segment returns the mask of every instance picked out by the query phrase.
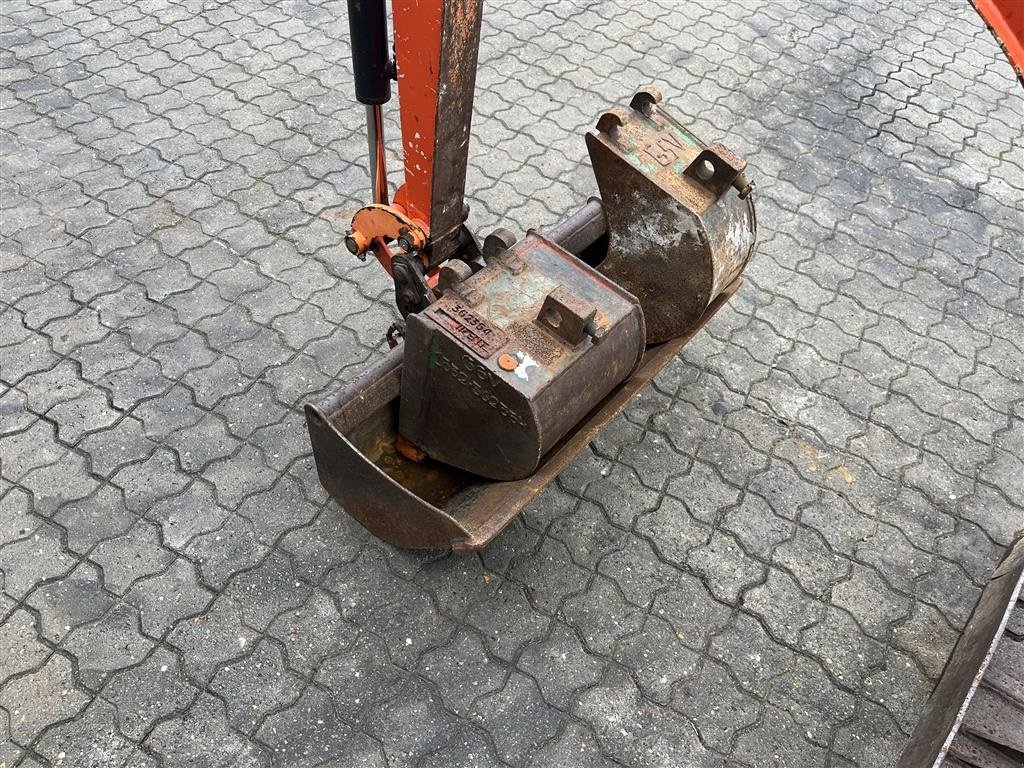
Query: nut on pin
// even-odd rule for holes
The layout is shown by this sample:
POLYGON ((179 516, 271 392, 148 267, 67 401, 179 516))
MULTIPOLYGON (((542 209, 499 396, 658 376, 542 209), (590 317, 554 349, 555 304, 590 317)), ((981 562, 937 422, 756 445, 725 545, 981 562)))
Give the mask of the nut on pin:
POLYGON ((397 244, 402 251, 406 253, 411 253, 416 250, 414 242, 408 228, 403 227, 399 231, 399 236, 397 239, 397 244))
POLYGON ((365 234, 351 229, 346 235, 344 241, 347 250, 361 261, 365 261, 367 257, 366 253, 370 245, 370 239, 365 234))

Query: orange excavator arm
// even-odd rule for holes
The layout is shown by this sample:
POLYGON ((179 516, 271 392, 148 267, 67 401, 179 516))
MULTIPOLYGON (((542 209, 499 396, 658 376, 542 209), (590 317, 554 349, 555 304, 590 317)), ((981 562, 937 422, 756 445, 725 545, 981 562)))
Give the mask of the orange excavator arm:
POLYGON ((467 211, 464 196, 481 16, 482 0, 393 0, 394 62, 388 56, 385 0, 348 0, 357 100, 367 105, 369 148, 372 172, 373 202, 356 212, 345 246, 361 258, 371 251, 395 280, 397 305, 404 315, 429 305, 441 264, 456 255, 473 262, 480 252, 463 226, 467 211), (390 80, 396 80, 400 98, 404 179, 389 203, 381 108, 391 98, 390 80))

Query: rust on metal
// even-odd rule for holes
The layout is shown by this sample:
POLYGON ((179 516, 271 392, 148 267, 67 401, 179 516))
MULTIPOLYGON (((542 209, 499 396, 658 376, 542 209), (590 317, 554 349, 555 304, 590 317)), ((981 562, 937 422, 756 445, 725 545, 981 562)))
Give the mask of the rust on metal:
POLYGON ((585 137, 608 221, 608 250, 598 269, 638 297, 644 310, 649 344, 677 337, 700 318, 711 301, 740 274, 752 254, 756 236, 756 220, 743 160, 720 144, 706 145, 660 107, 661 94, 653 88, 637 92, 627 109, 608 110, 585 137))
POLYGON ((682 337, 648 348, 636 372, 613 390, 550 450, 530 477, 510 482, 488 481, 426 458, 422 463, 410 462, 393 448, 398 435, 398 408, 404 347, 394 348, 339 393, 321 402, 305 406, 319 479, 343 509, 379 538, 403 548, 452 549, 462 552, 481 549, 496 537, 570 463, 657 373, 675 356, 736 291, 741 281, 736 280, 722 292, 701 317, 682 337))
POLYGON ((530 233, 493 262, 458 285, 424 311, 407 317, 400 415, 400 432, 434 459, 494 480, 513 480, 531 474, 543 456, 585 414, 637 367, 645 347, 644 320, 636 299, 612 281, 538 233, 530 233), (518 362, 511 370, 494 358, 501 352, 518 362))
POLYGON ((496 326, 472 310, 467 302, 454 293, 449 293, 426 309, 425 315, 450 332, 466 347, 479 357, 486 360, 491 357, 508 342, 508 336, 496 326))
MULTIPOLYGON (((399 434, 394 442, 394 448, 396 452, 406 459, 413 462, 420 463, 427 458, 425 453, 416 446, 399 434)), ((378 445, 382 456, 386 451, 387 445, 378 445)))
POLYGON ((541 327, 554 334, 573 347, 580 343, 589 330, 592 338, 599 338, 594 322, 598 309, 589 301, 577 295, 563 285, 559 285, 546 296, 535 320, 541 327))

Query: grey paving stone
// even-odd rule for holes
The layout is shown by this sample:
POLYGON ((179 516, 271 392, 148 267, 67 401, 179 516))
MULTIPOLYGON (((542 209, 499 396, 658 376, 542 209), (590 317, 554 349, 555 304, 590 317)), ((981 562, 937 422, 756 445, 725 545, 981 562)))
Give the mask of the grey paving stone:
POLYGON ((884 639, 888 634, 894 622, 907 614, 909 606, 907 599, 895 592, 884 583, 876 572, 862 567, 854 566, 849 579, 833 589, 833 603, 848 610, 865 632, 877 639, 884 639))
POLYGON ((168 566, 174 558, 173 554, 160 545, 158 529, 150 523, 141 520, 136 522, 122 535, 102 541, 90 554, 90 559, 98 564, 103 571, 104 585, 115 594, 123 595, 137 580, 161 571, 168 566))
POLYGON ((36 467, 44 467, 54 462, 67 452, 54 439, 52 426, 41 421, 37 421, 26 430, 0 438, 0 443, 4 450, 4 463, 0 471, 3 477, 13 482, 23 477, 36 467))
POLYGON ((3 575, 3 591, 12 598, 21 599, 37 584, 67 574, 78 562, 62 548, 60 532, 51 524, 41 523, 31 534, 0 548, 0 571, 3 575))
POLYGON ((587 650, 607 657, 618 639, 630 633, 638 631, 643 624, 643 612, 626 601, 612 580, 597 576, 586 591, 568 601, 563 608, 565 619, 582 637, 587 650))
POLYGON ((245 624, 264 632, 280 614, 305 602, 310 593, 310 588, 296 579, 289 560, 274 551, 258 567, 234 577, 225 594, 232 596, 241 609, 245 624))
MULTIPOLYGON (((304 497, 302 486, 294 479, 286 475, 273 487, 250 496, 239 506, 238 513, 252 522, 262 541, 271 546, 286 531, 310 523, 319 510, 304 497)), ((265 454, 272 463, 277 463, 272 454, 265 454)), ((281 462, 285 465, 289 462, 281 462)))
MULTIPOLYGON (((886 766, 899 751, 993 563, 1024 523, 1021 445, 1020 154, 1024 105, 1010 68, 974 10, 960 4, 741 6, 615 1, 588 7, 519 1, 486 5, 467 186, 473 231, 548 227, 595 192, 580 133, 657 72, 669 107, 704 137, 721 138, 748 159, 757 190, 761 241, 738 296, 480 557, 400 553, 376 542, 319 488, 299 405, 334 390, 383 350, 383 331, 396 317, 388 275, 348 257, 340 241, 353 211, 366 200, 364 117, 352 95, 343 4, 145 5, 115 1, 99 6, 5 4, 0 224, 0 634, 14 650, 9 690, 43 697, 43 710, 0 711, 0 762, 142 766, 217 765, 472 766, 495 765, 886 766), (94 700, 46 693, 97 685, 121 663, 94 700), (77 674, 53 642, 72 643, 89 663, 77 674), (102 624, 139 606, 139 626, 102 624)), ((398 111, 386 109, 388 141, 398 135, 398 111)))
POLYGON ((481 632, 491 653, 506 661, 513 660, 526 642, 544 638, 551 620, 534 612, 522 587, 507 581, 470 610, 466 618, 467 623, 481 632))
POLYGON ((442 697, 447 708, 461 716, 465 716, 479 699, 502 688, 508 679, 509 668, 489 655, 483 643, 475 633, 462 631, 445 647, 428 651, 422 658, 418 671, 435 685, 442 697))
POLYGON ((5 652, 1 670, 4 680, 39 667, 50 654, 50 649, 39 640, 34 619, 31 613, 23 608, 19 608, 7 616, 0 627, 0 634, 5 652))
POLYGON ((35 416, 27 409, 27 398, 25 394, 15 389, 9 389, 0 396, 0 434, 10 434, 22 431, 27 428, 35 421, 35 416))
POLYGON ((867 701, 862 707, 862 713, 857 720, 838 729, 834 750, 838 755, 846 757, 855 765, 882 765, 903 748, 905 740, 892 716, 884 708, 867 701), (862 735, 864 729, 880 735, 875 739, 865 739, 862 735))
POLYGON ((454 717, 443 709, 439 697, 424 685, 411 683, 405 686, 392 698, 376 711, 366 726, 368 732, 382 743, 388 764, 403 768, 411 768, 417 764, 428 754, 444 747, 449 739, 451 730, 456 722, 454 717))
POLYGON ((158 398, 148 400, 140 405, 134 412, 135 416, 144 422, 146 436, 153 440, 161 440, 177 430, 195 426, 203 417, 203 411, 194 404, 192 396, 188 389, 180 385, 176 385, 158 398))
POLYGON ((67 451, 58 460, 46 466, 34 469, 20 479, 20 485, 33 494, 34 506, 38 513, 49 516, 58 510, 63 504, 80 500, 88 496, 99 487, 99 483, 88 474, 87 460, 78 453, 67 451))
POLYGON ((129 369, 115 372, 105 376, 96 383, 111 391, 113 406, 127 410, 133 407, 140 401, 160 394, 166 391, 171 384, 160 372, 159 365, 155 362, 144 358, 129 369))
POLYGON ((152 647, 152 642, 143 637, 140 631, 138 612, 129 606, 118 604, 96 622, 74 629, 64 642, 63 647, 76 657, 78 676, 85 685, 94 690, 99 689, 109 674, 141 661, 152 647))
POLYGON ((271 744, 276 762, 307 766, 318 765, 343 755, 351 737, 351 729, 335 716, 328 693, 314 686, 309 686, 292 707, 268 718, 259 733, 261 740, 271 744))
POLYGON ((427 756, 422 764, 431 768, 440 768, 440 766, 450 766, 454 768, 467 768, 471 766, 497 766, 502 764, 496 755, 484 731, 470 726, 461 726, 454 734, 444 748, 427 756))
POLYGON ((701 743, 692 725, 680 716, 662 709, 644 700, 626 671, 616 668, 607 675, 602 682, 582 695, 574 712, 593 729, 603 753, 623 763, 643 765, 670 764, 683 760, 694 766, 709 766, 713 764, 711 755, 701 743))
POLYGON ((189 485, 189 478, 178 469, 175 455, 165 449, 159 449, 143 462, 129 465, 117 472, 111 480, 124 490, 125 502, 129 510, 137 514, 143 514, 158 501, 174 497, 189 485))
POLYGON ((239 515, 235 514, 230 516, 220 529, 194 537, 184 552, 198 565, 204 582, 215 589, 221 589, 235 574, 259 563, 267 552, 267 547, 261 543, 251 522, 239 515))
POLYGON ((703 743, 724 754, 729 754, 737 734, 759 721, 762 711, 762 704, 757 698, 742 690, 730 676, 726 667, 711 660, 704 660, 696 671, 684 680, 675 688, 672 707, 687 716, 695 723, 703 743))
POLYGON ((865 679, 865 692, 867 696, 890 712, 904 731, 911 731, 916 724, 917 719, 912 712, 911 702, 929 695, 933 686, 911 657, 905 655, 897 651, 892 651, 884 664, 865 679))
POLYGON ((9 719, 9 714, 5 711, 0 710, 0 739, 0 760, 4 761, 10 765, 14 765, 23 756, 23 750, 14 743, 10 736, 9 719))
POLYGON ((117 727, 114 707, 100 699, 94 699, 77 718, 48 730, 37 746, 38 753, 55 765, 139 765, 130 758, 135 746, 120 734, 117 727))
POLYGON ((136 666, 114 673, 107 681, 101 693, 103 699, 111 703, 115 708, 118 727, 122 733, 130 738, 138 740, 147 734, 154 723, 175 712, 184 712, 199 692, 184 680, 178 659, 163 647, 157 647, 144 661, 136 666))
POLYGON ((936 678, 941 672, 958 636, 935 608, 926 604, 917 603, 909 619, 898 627, 894 633, 896 645, 914 658, 931 678, 936 678))
MULTIPOLYGON (((229 719, 234 727, 249 735, 261 724, 269 713, 286 709, 296 701, 303 689, 301 678, 287 669, 277 644, 260 639, 249 655, 239 661, 228 664, 220 669, 210 683, 209 689, 225 701, 229 719)), ((276 727, 271 724, 267 733, 276 735, 276 727)))
POLYGON ((831 606, 822 620, 803 633, 801 647, 818 658, 836 679, 845 683, 859 679, 882 661, 885 646, 863 634, 861 629, 850 614, 839 608, 831 606))
POLYGON ((329 508, 321 511, 313 522, 288 533, 282 538, 280 546, 293 556, 297 576, 309 582, 318 583, 325 577, 330 569, 339 564, 352 561, 363 547, 365 536, 360 534, 364 531, 353 520, 335 514, 329 508))
POLYGON ((855 710, 856 698, 853 692, 834 685, 819 665, 804 658, 797 658, 793 672, 776 680, 768 696, 771 703, 788 712, 795 722, 805 729, 804 736, 817 745, 827 748, 831 742, 834 730, 851 718, 855 710))
POLYGON ((288 655, 288 665, 304 677, 312 676, 326 657, 335 655, 351 645, 354 641, 357 633, 356 627, 343 619, 331 596, 317 589, 303 605, 279 615, 268 628, 268 633, 282 642, 288 655))
POLYGON ((594 568, 603 556, 620 548, 628 535, 625 531, 611 523, 600 506, 592 502, 579 500, 575 497, 563 491, 557 494, 548 490, 543 495, 553 497, 551 501, 545 499, 544 504, 550 513, 556 504, 566 511, 551 523, 548 532, 550 536, 564 543, 575 562, 587 568, 594 568))
POLYGON ((566 768, 583 764, 597 768, 608 768, 614 764, 602 754, 595 736, 586 728, 574 722, 569 722, 560 735, 542 748, 535 751, 527 763, 530 768, 539 768, 543 766, 551 768, 566 768))
POLYGON ((567 548, 555 539, 545 539, 538 550, 530 556, 518 558, 510 572, 510 577, 523 585, 531 602, 539 611, 549 614, 555 613, 568 597, 583 590, 588 582, 590 575, 588 571, 572 562, 567 548))
POLYGON ((95 493, 84 499, 65 505, 52 517, 66 533, 68 548, 74 553, 85 554, 98 543, 125 533, 137 518, 125 508, 123 492, 118 488, 109 484, 102 484, 95 493))
POLYGON ((826 609, 825 605, 803 593, 795 580, 785 572, 771 568, 763 584, 758 585, 745 593, 742 602, 743 607, 760 616, 772 635, 784 642, 793 645, 797 643, 802 632, 822 619, 826 609))
POLYGON ((815 597, 824 597, 831 586, 839 582, 849 573, 850 565, 848 561, 834 553, 817 533, 808 528, 801 528, 796 530, 793 537, 775 549, 772 561, 781 566, 793 576, 803 591, 815 597))
POLYGON ((144 746, 163 759, 165 765, 185 767, 205 762, 211 765, 267 766, 271 764, 269 757, 260 747, 246 740, 230 728, 222 702, 210 695, 203 693, 184 715, 159 722, 147 735, 144 746))
POLYGON ((480 698, 475 704, 470 716, 481 723, 494 740, 500 758, 510 764, 523 764, 529 752, 551 740, 558 732, 565 716, 560 712, 546 704, 535 681, 519 672, 513 672, 500 690, 480 698))
POLYGON ((141 630, 152 639, 160 639, 179 621, 199 614, 212 602, 213 594, 199 584, 195 566, 183 558, 177 558, 163 572, 136 582, 126 596, 126 600, 134 605, 139 610, 141 630))
POLYGON ((25 603, 39 613, 43 638, 58 644, 76 627, 98 620, 106 614, 116 601, 104 590, 100 568, 86 562, 81 562, 67 576, 41 585, 30 594, 25 603))
POLYGON ((351 722, 360 721, 380 711, 380 702, 390 699, 397 694, 407 676, 406 672, 392 663, 382 649, 381 639, 368 633, 361 633, 350 648, 324 661, 316 672, 316 681, 331 691, 334 705, 340 716, 351 722))
POLYGON ((743 591, 761 582, 765 576, 765 567, 746 553, 733 536, 716 530, 706 545, 691 551, 688 557, 688 564, 692 570, 704 580, 714 597, 727 603, 735 603, 743 591))
POLYGON ((642 608, 648 608, 658 593, 665 588, 675 585, 678 578, 678 570, 658 559, 649 543, 641 539, 629 539, 621 550, 611 553, 602 560, 598 567, 599 571, 617 584, 626 598, 633 604, 642 608))
POLYGON ((198 473, 210 462, 227 457, 237 450, 239 443, 228 431, 223 421, 215 415, 207 414, 197 424, 180 429, 167 437, 164 442, 175 450, 182 468, 187 472, 198 473))
POLYGON ((357 618, 345 611, 344 602, 335 594, 336 600, 342 611, 342 616, 359 626, 364 627, 378 636, 392 661, 406 668, 411 668, 426 649, 448 642, 453 632, 452 624, 435 606, 429 593, 418 586, 398 580, 392 584, 387 600, 381 601, 378 595, 376 601, 379 605, 367 615, 361 624, 357 618))
POLYGON ((759 722, 740 735, 733 753, 737 758, 744 761, 757 760, 760 755, 768 754, 777 764, 798 767, 823 765, 826 758, 826 750, 808 742, 801 729, 785 711, 768 706, 759 722))
POLYGON ((184 489, 157 502, 147 513, 147 518, 160 525, 162 541, 168 546, 182 552, 195 537, 218 530, 230 518, 230 512, 218 504, 214 490, 210 483, 200 478, 184 489))
POLYGON ((38 527, 40 520, 32 515, 29 494, 18 488, 8 488, 0 499, 0 542, 7 544, 30 536, 38 527))
POLYGON ((775 642, 755 618, 741 612, 728 626, 713 637, 708 648, 711 657, 728 666, 734 678, 745 691, 763 696, 774 680, 792 671, 796 656, 790 649, 775 642))
POLYGON ((20 744, 29 744, 48 726, 72 717, 82 710, 89 701, 89 696, 76 685, 72 665, 68 658, 59 654, 54 654, 37 670, 7 681, 0 691, 0 704, 10 715, 10 731, 13 739, 20 744))
POLYGON ((243 500, 257 492, 270 487, 275 479, 274 474, 266 465, 262 452, 249 444, 244 444, 236 455, 214 462, 203 475, 214 485, 218 502, 229 509, 236 509, 243 500))

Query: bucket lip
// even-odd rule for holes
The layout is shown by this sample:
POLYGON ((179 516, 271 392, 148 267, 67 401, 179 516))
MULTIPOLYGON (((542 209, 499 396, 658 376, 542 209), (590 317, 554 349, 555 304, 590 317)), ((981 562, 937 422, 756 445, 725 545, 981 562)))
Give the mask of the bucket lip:
POLYGON ((307 402, 305 410, 320 482, 343 509, 377 537, 403 548, 434 549, 450 548, 457 552, 469 552, 485 548, 596 437, 734 295, 743 280, 738 277, 714 300, 701 318, 684 335, 648 348, 637 371, 620 384, 545 455, 536 471, 525 479, 510 481, 489 481, 482 478, 454 496, 442 509, 414 493, 363 454, 342 430, 350 432, 384 408, 394 408, 399 395, 403 347, 396 347, 338 392, 315 404, 307 402))

